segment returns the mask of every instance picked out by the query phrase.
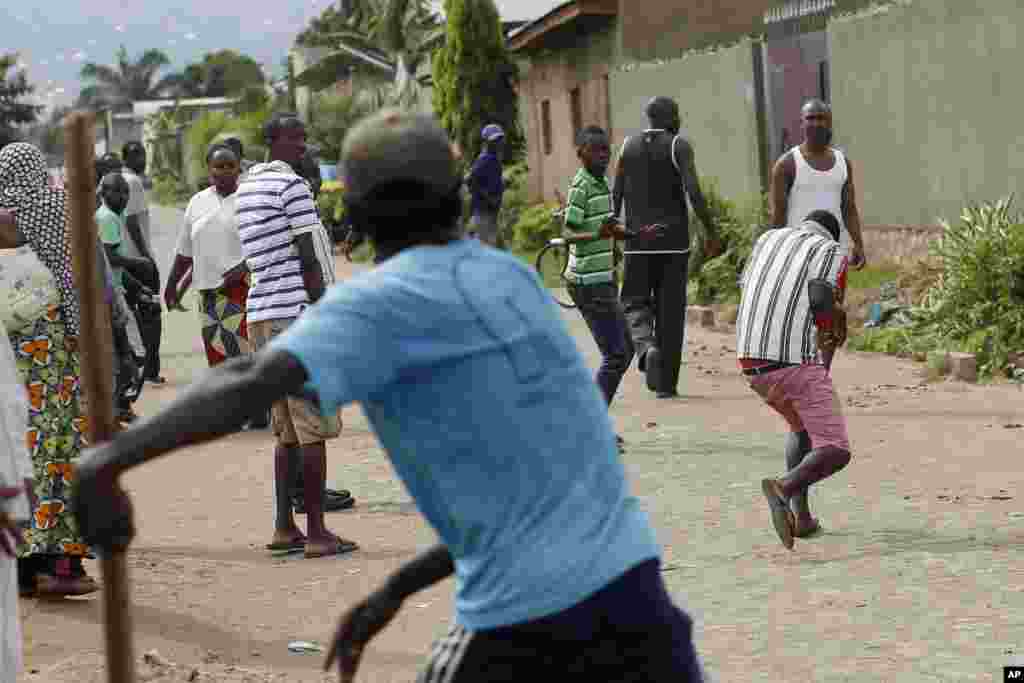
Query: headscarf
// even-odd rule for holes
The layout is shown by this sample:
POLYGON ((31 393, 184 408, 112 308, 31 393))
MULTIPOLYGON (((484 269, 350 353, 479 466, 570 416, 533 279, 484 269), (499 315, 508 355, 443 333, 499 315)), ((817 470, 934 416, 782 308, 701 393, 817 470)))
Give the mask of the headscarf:
POLYGON ((61 307, 69 334, 78 336, 79 332, 79 303, 74 284, 70 246, 66 235, 69 218, 65 189, 51 186, 44 156, 39 149, 29 143, 12 143, 0 149, 0 206, 13 210, 17 229, 23 235, 39 258, 53 274, 61 294, 61 307))

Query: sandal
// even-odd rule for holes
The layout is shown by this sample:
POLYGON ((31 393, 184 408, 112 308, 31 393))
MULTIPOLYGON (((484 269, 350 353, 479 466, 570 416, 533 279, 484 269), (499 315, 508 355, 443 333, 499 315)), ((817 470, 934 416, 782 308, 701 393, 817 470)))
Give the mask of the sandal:
POLYGON ((311 559, 346 554, 355 551, 360 547, 355 542, 335 537, 335 546, 329 546, 325 547, 321 545, 319 548, 314 547, 316 544, 307 543, 304 550, 304 558, 311 559))
POLYGON ((782 496, 777 483, 774 479, 762 479, 762 490, 769 504, 773 525, 783 545, 788 549, 793 550, 794 543, 795 516, 782 496))

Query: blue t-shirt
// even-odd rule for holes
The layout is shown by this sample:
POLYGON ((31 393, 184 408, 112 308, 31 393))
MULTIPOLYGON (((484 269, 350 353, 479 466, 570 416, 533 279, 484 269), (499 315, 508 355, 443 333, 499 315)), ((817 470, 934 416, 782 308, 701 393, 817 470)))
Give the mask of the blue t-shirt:
POLYGON ((496 210, 486 203, 478 191, 472 191, 471 215, 487 214, 492 215, 497 214, 500 207, 500 203, 504 190, 504 183, 501 163, 495 155, 486 151, 477 158, 472 167, 470 174, 475 186, 493 196, 497 196, 499 200, 499 206, 496 210))
POLYGON ((334 286, 270 346, 293 354, 305 368, 326 414, 349 402, 361 402, 400 479, 456 561, 456 620, 473 631, 514 624, 556 614, 578 603, 641 562, 661 555, 649 523, 637 500, 630 495, 605 402, 557 308, 533 270, 514 257, 471 241, 460 240, 445 246, 422 246, 406 250, 370 270, 334 286))

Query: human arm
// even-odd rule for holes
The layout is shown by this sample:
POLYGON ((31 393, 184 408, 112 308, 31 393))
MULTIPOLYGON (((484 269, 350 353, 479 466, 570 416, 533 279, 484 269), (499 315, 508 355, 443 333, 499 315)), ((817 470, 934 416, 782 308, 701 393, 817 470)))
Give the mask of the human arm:
POLYGON ((455 570, 453 558, 445 545, 438 544, 401 567, 377 590, 345 613, 340 621, 335 637, 324 663, 324 669, 328 670, 337 660, 341 680, 345 683, 353 681, 364 649, 371 639, 390 623, 408 597, 451 576, 455 570))
POLYGON ((845 299, 846 279, 848 267, 847 260, 843 257, 834 272, 823 278, 816 278, 808 281, 808 291, 811 309, 817 331, 818 348, 821 352, 826 369, 830 368, 835 351, 845 343, 848 334, 847 317, 843 304, 845 299))
POLYGON ((325 289, 325 279, 321 264, 316 254, 312 230, 320 228, 320 221, 309 185, 302 178, 297 178, 282 192, 281 199, 283 208, 288 219, 296 249, 298 253, 304 286, 311 302, 315 303, 323 296, 325 289))
POLYGON ((794 181, 796 171, 795 162, 791 153, 787 153, 777 161, 772 170, 769 197, 771 226, 776 227, 786 226, 788 219, 788 197, 794 181))
POLYGON ((686 192, 693 206, 694 210, 705 229, 705 250, 708 258, 713 258, 721 253, 721 246, 718 233, 718 228, 711 214, 700 186, 695 161, 695 153, 690 142, 684 138, 680 137, 674 142, 672 152, 675 157, 676 164, 680 171, 686 192))
POLYGON ((861 219, 856 198, 856 190, 852 165, 847 157, 848 179, 843 189, 842 200, 842 209, 844 222, 849 232, 853 247, 851 264, 859 271, 866 266, 866 254, 863 242, 861 219))
POLYGON ((307 377, 306 371, 296 358, 287 352, 278 351, 233 359, 210 370, 160 413, 119 434, 112 440, 84 454, 76 466, 77 483, 74 506, 81 531, 89 543, 107 551, 124 550, 135 535, 130 503, 119 486, 119 478, 124 472, 186 446, 201 444, 238 431, 253 414, 269 409, 273 402, 290 394, 299 394, 307 377))
POLYGON ((188 287, 182 287, 182 281, 193 265, 193 258, 177 253, 168 280, 165 287, 164 296, 165 304, 169 310, 176 308, 188 287))

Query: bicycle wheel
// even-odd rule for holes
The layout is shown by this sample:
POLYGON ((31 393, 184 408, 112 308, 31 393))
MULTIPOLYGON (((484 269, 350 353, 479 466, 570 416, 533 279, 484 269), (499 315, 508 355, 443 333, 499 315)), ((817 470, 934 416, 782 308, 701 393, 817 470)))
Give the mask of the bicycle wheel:
POLYGON ((538 254, 535 261, 535 267, 551 293, 553 297, 560 306, 567 309, 574 309, 575 305, 565 288, 566 283, 563 275, 568 264, 568 246, 563 243, 549 242, 538 254))

